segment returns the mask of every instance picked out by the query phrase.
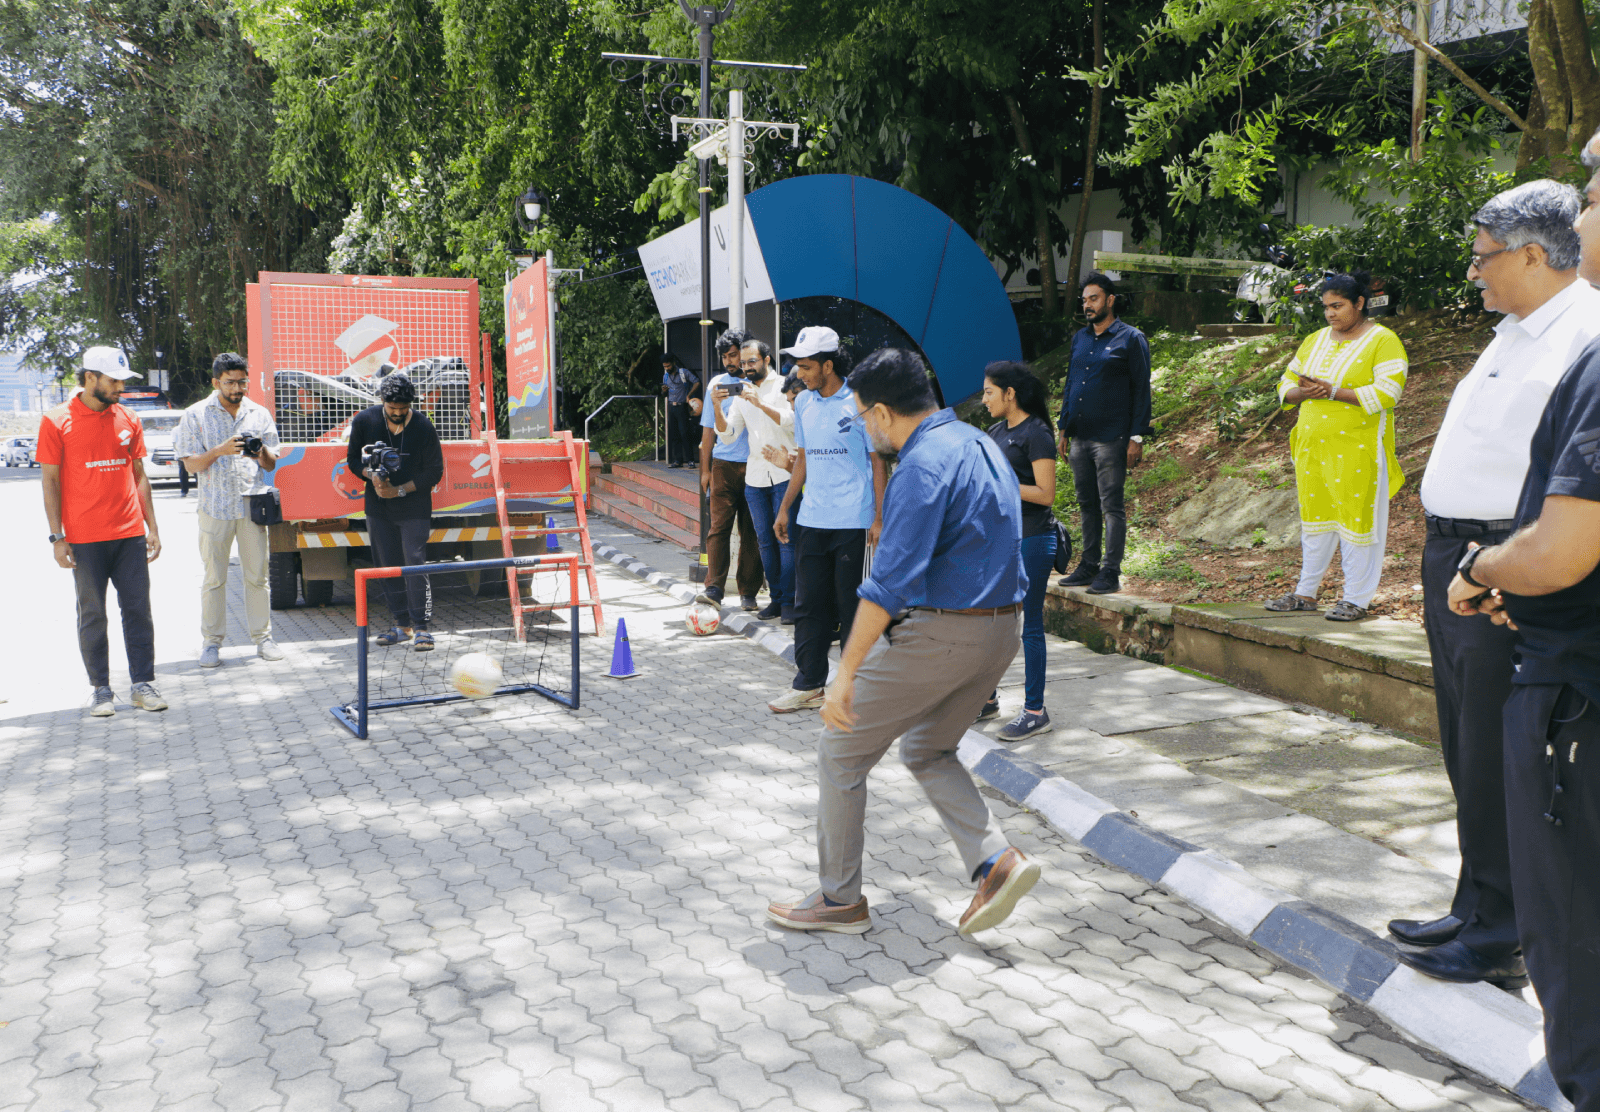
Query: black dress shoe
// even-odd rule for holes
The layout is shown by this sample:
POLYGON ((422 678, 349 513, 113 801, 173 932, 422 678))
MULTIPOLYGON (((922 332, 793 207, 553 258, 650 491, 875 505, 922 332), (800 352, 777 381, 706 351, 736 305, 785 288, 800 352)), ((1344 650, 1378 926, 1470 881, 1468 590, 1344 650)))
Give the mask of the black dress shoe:
POLYGON ((1395 937, 1405 943, 1418 946, 1436 946, 1455 939, 1465 924, 1451 914, 1431 921, 1404 919, 1391 920, 1388 924, 1388 930, 1395 937))
POLYGON ((1472 949, 1458 938, 1429 949, 1418 952, 1400 952, 1398 956, 1402 962, 1431 977, 1455 983, 1472 983, 1483 981, 1504 989, 1521 989, 1529 983, 1526 968, 1520 953, 1498 958, 1489 958, 1472 949))

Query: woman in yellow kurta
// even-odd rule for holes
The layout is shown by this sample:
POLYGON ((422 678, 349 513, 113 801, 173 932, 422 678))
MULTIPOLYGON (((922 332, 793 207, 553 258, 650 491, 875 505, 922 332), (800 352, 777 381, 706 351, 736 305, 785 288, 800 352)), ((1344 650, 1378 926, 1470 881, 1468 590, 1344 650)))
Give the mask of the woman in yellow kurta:
POLYGON ((1300 418, 1291 436, 1302 528, 1303 564, 1296 590, 1264 604, 1272 611, 1316 611, 1316 594, 1338 546, 1345 578, 1343 598, 1324 616, 1333 621, 1355 621, 1365 616, 1382 574, 1389 501, 1403 484, 1403 472, 1395 456, 1393 410, 1402 393, 1408 370, 1406 352, 1396 334, 1366 318, 1366 274, 1332 275, 1323 284, 1322 301, 1329 326, 1312 335, 1301 346, 1277 387, 1283 406, 1301 405, 1300 418))

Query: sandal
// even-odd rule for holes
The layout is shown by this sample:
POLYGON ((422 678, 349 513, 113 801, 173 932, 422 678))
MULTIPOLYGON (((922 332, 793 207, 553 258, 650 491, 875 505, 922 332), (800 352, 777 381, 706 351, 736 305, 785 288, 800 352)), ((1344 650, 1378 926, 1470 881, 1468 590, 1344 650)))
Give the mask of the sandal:
POLYGON ((413 635, 413 651, 420 652, 432 651, 434 647, 434 639, 430 631, 420 630, 413 635))
POLYGON ((1326 613, 1325 618, 1330 621, 1349 622, 1358 621, 1368 616, 1367 610, 1346 600, 1340 600, 1326 613))
POLYGON ((1263 604, 1265 609, 1275 612, 1310 611, 1314 612, 1318 609, 1315 601, 1303 598, 1292 591, 1279 598, 1271 599, 1263 604))
POLYGON ((387 632, 380 634, 376 639, 376 644, 385 647, 403 643, 411 639, 411 635, 405 633, 400 627, 396 626, 390 628, 387 632))

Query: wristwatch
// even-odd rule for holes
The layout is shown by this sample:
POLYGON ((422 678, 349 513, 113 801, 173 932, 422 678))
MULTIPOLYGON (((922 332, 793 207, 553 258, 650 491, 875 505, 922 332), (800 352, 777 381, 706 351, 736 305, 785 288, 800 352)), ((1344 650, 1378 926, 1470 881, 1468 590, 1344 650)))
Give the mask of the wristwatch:
POLYGON ((1133 435, 1129 437, 1131 442, 1139 444, 1143 444, 1144 437, 1141 435, 1133 435))
POLYGON ((50 533, 48 539, 51 544, 66 540, 66 535, 62 534, 50 533))
POLYGON ((1491 588, 1472 577, 1471 572, 1477 560, 1483 553, 1496 546, 1481 546, 1469 549, 1458 564, 1457 570, 1465 582, 1472 586, 1486 590, 1491 588))

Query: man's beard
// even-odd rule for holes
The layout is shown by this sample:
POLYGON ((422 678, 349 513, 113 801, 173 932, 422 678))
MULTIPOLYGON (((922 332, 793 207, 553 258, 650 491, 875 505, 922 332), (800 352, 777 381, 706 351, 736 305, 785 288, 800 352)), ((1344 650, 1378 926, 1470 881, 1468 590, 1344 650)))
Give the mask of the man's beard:
POLYGON ((1097 324, 1107 319, 1110 315, 1111 310, 1108 306, 1107 308, 1103 308, 1096 312, 1086 310, 1084 315, 1088 324, 1097 324))

